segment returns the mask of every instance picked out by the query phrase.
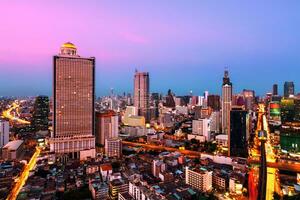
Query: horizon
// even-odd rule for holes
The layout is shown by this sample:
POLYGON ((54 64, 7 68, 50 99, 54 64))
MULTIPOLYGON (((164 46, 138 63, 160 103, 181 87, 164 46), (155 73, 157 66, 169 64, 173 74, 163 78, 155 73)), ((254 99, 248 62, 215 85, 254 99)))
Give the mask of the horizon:
POLYGON ((52 96, 52 68, 53 56, 57 54, 60 46, 65 42, 70 41, 78 47, 78 54, 83 57, 96 57, 96 96, 106 96, 112 87, 117 94, 133 92, 133 77, 135 69, 150 72, 150 91, 165 94, 169 88, 177 95, 187 95, 191 89, 195 95, 201 95, 206 90, 213 94, 221 94, 221 87, 224 70, 227 66, 235 94, 245 89, 255 90, 256 94, 261 96, 272 90, 272 84, 278 84, 279 93, 282 94, 284 81, 294 81, 297 94, 300 84, 297 80, 300 62, 298 54, 300 47, 300 28, 296 26, 300 18, 297 8, 300 2, 294 1, 283 3, 269 1, 264 3, 257 1, 240 3, 238 7, 233 1, 223 3, 209 2, 211 3, 193 1, 189 3, 183 3, 178 1, 154 3, 136 1, 115 3, 92 1, 88 4, 80 2, 66 1, 58 3, 52 2, 40 2, 32 0, 31 4, 19 1, 7 1, 2 3, 3 11, 0 15, 4 20, 1 27, 0 66, 2 73, 0 81, 1 96, 28 96, 45 95, 52 96))

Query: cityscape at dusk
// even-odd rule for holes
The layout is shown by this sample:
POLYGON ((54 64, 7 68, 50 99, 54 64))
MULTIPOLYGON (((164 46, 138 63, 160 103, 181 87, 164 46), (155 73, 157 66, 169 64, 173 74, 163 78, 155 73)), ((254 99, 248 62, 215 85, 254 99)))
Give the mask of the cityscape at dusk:
POLYGON ((226 200, 300 200, 300 61, 299 57, 300 47, 300 2, 294 1, 193 1, 148 1, 144 0, 120 1, 70 1, 4 0, 0 5, 0 43, 0 200, 226 200))

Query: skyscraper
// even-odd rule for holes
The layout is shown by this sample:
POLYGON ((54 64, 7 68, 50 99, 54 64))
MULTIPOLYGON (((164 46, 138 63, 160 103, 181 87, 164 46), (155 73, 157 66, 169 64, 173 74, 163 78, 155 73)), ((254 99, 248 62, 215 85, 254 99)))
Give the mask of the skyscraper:
POLYGON ((51 135, 50 146, 50 150, 54 152, 59 157, 64 157, 68 156, 74 158, 86 159, 88 157, 95 157, 94 119, 95 79, 95 57, 84 58, 77 55, 77 49, 75 45, 68 42, 61 46, 59 55, 54 56, 53 97, 53 131, 51 135))
POLYGON ((1 120, 0 121, 0 148, 1 148, 6 145, 9 141, 9 121, 1 120))
POLYGON ((272 94, 275 96, 279 95, 278 94, 278 85, 277 84, 273 84, 273 90, 272 94))
POLYGON ((32 116, 32 125, 35 129, 36 131, 43 130, 48 130, 48 124, 49 106, 49 100, 48 96, 37 96, 35 100, 33 113, 32 116))
POLYGON ((222 132, 225 134, 229 134, 230 130, 229 125, 230 127, 230 113, 232 101, 232 84, 230 81, 229 75, 227 70, 225 70, 223 79, 222 90, 222 132))
POLYGON ((284 85, 284 97, 289 97, 290 95, 294 95, 294 83, 292 82, 285 82, 284 85))
POLYGON ((242 157, 247 157, 247 139, 249 135, 249 130, 248 126, 249 126, 248 120, 248 116, 247 111, 243 110, 240 106, 236 108, 232 108, 230 112, 230 132, 228 140, 229 144, 229 156, 242 157))
POLYGON ((139 117, 140 116, 144 116, 147 122, 148 120, 149 122, 149 73, 147 72, 140 72, 136 71, 134 77, 134 106, 137 108, 139 117))

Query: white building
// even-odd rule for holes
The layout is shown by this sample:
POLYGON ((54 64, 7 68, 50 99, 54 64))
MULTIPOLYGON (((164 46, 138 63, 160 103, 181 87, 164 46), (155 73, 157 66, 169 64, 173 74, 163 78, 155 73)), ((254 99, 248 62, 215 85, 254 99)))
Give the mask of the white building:
POLYGON ((221 118, 220 113, 219 111, 216 111, 212 112, 212 113, 210 117, 210 131, 215 133, 219 133, 220 131, 221 118))
POLYGON ((210 120, 208 119, 199 119, 197 120, 193 120, 192 125, 192 133, 195 135, 204 136, 208 142, 210 139, 210 120))
POLYGON ((211 190, 212 188, 212 176, 213 172, 208 170, 204 168, 196 168, 192 170, 187 167, 185 169, 186 177, 185 175, 186 180, 186 184, 190 185, 195 188, 201 191, 202 192, 206 192, 211 190))
POLYGON ((8 121, 0 120, 0 148, 1 148, 6 145, 9 141, 9 123, 8 121))

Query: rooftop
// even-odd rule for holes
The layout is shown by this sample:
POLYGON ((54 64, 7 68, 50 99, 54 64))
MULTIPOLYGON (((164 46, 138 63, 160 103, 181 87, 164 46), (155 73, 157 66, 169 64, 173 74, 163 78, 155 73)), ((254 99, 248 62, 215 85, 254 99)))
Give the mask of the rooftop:
POLYGON ((13 140, 15 141, 11 141, 6 144, 3 148, 5 148, 11 150, 17 150, 24 141, 22 140, 13 140))

